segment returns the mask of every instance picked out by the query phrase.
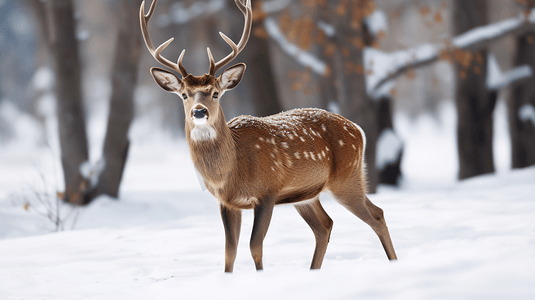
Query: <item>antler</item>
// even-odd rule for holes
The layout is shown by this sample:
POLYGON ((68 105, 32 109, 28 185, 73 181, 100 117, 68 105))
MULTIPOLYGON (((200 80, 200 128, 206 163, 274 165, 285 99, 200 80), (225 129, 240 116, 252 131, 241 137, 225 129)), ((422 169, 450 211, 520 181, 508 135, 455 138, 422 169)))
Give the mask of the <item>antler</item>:
POLYGON ((217 71, 224 66, 234 59, 243 49, 247 43, 250 35, 252 24, 252 15, 251 0, 243 0, 247 2, 245 5, 239 0, 234 0, 236 4, 245 17, 245 22, 244 29, 241 38, 237 46, 230 38, 221 32, 218 32, 223 39, 232 49, 232 53, 231 53, 215 64, 210 48, 207 48, 210 64, 209 74, 214 76, 217 71))
POLYGON ((153 0, 148 13, 146 15, 144 14, 145 8, 145 1, 142 2, 140 10, 140 23, 143 37, 146 45, 151 54, 158 62, 167 67, 180 73, 184 77, 188 76, 188 73, 182 63, 182 60, 185 53, 185 48, 181 53, 178 60, 177 64, 174 63, 162 56, 161 57, 161 53, 174 39, 173 37, 155 49, 148 32, 148 24, 154 12, 156 6, 157 0, 153 0))

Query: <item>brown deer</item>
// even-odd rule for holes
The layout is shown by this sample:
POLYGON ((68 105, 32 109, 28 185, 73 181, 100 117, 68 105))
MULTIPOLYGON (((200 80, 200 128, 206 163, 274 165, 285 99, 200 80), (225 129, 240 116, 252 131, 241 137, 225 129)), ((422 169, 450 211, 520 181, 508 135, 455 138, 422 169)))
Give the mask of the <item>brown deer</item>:
POLYGON ((245 26, 241 39, 237 45, 220 31, 221 37, 232 47, 232 53, 215 63, 209 48, 207 50, 210 63, 209 73, 202 76, 195 76, 188 73, 182 63, 185 51, 183 50, 176 64, 161 56, 160 52, 171 43, 173 38, 155 48, 150 38, 147 27, 158 0, 154 0, 146 16, 142 3, 140 13, 141 29, 148 49, 157 61, 182 75, 182 80, 169 71, 152 67, 151 72, 157 84, 165 90, 178 95, 182 98, 186 116, 185 125, 186 138, 194 165, 203 178, 205 186, 218 200, 226 237, 225 250, 225 272, 232 272, 236 256, 241 224, 241 209, 254 209, 254 221, 250 243, 250 248, 257 270, 263 269, 262 259, 263 241, 268 229, 274 205, 292 203, 311 228, 316 238, 316 245, 310 269, 320 269, 334 223, 320 204, 319 195, 322 191, 330 191, 336 200, 371 227, 378 236, 389 259, 397 259, 381 209, 373 204, 366 196, 366 169, 364 160, 365 134, 359 126, 339 115, 318 109, 297 109, 262 118, 247 116, 237 117, 226 123, 220 100, 225 92, 237 86, 243 77, 246 67, 243 63, 230 67, 217 77, 216 72, 235 58, 244 48, 250 35, 252 19, 251 1, 234 0, 245 17, 245 26))

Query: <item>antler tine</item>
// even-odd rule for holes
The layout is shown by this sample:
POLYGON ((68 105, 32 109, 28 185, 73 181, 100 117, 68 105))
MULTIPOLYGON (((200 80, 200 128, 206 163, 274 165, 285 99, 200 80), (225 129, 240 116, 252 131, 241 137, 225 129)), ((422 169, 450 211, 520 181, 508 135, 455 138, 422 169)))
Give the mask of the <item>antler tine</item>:
POLYGON ((235 0, 235 2, 238 7, 243 14, 246 14, 246 5, 243 4, 241 0, 235 0))
POLYGON ((154 44, 153 44, 148 31, 148 24, 155 10, 157 0, 153 0, 149 9, 149 11, 145 16, 145 1, 142 2, 140 10, 140 23, 143 37, 146 45, 149 51, 154 58, 161 64, 171 69, 180 73, 182 77, 186 77, 189 73, 187 72, 185 68, 182 64, 182 59, 186 50, 183 50, 179 58, 178 63, 174 63, 162 56, 161 57, 161 53, 174 39, 173 37, 155 49, 154 44))
POLYGON ((245 21, 244 29, 241 38, 237 46, 230 38, 221 32, 219 32, 220 35, 227 44, 231 47, 233 51, 223 59, 216 63, 214 61, 210 51, 208 49, 210 64, 210 69, 209 74, 214 76, 217 71, 224 66, 234 59, 243 49, 247 43, 250 35, 252 24, 252 13, 251 0, 247 0, 245 5, 239 0, 235 0, 236 5, 244 15, 245 21))

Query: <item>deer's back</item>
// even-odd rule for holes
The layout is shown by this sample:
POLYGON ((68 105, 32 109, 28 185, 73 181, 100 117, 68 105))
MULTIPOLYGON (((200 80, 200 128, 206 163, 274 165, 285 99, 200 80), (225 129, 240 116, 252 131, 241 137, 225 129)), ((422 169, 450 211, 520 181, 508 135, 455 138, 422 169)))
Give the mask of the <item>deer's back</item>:
POLYGON ((319 109, 295 109, 267 117, 239 116, 228 122, 238 151, 238 165, 239 171, 238 186, 242 187, 237 198, 246 199, 252 197, 264 197, 268 195, 275 195, 277 203, 291 203, 313 198, 323 190, 328 187, 330 182, 347 177, 356 172, 361 172, 365 142, 365 138, 359 127, 341 116, 319 109))

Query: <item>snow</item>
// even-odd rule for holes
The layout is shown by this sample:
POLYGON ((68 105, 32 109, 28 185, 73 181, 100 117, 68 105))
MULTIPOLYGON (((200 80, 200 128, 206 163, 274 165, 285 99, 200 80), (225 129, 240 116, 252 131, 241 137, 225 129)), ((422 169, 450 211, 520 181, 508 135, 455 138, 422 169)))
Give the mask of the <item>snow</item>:
POLYGON ((392 129, 385 129, 380 135, 377 142, 376 165, 378 170, 383 170, 386 165, 393 164, 398 158, 403 146, 403 144, 399 137, 396 135, 392 129))
POLYGON ((50 67, 42 67, 37 70, 36 71, 33 77, 33 83, 34 87, 38 90, 48 90, 52 88, 55 82, 55 75, 53 71, 50 67))
POLYGON ((370 16, 366 17, 365 21, 367 26, 370 31, 374 36, 378 36, 379 33, 382 32, 386 33, 388 30, 388 22, 386 14, 382 10, 376 9, 370 16))
POLYGON ((103 157, 100 159, 95 163, 91 163, 90 161, 86 161, 80 165, 79 170, 80 174, 85 178, 89 180, 90 186, 91 187, 96 187, 98 184, 100 176, 104 170, 106 166, 106 159, 103 157))
POLYGON ((510 84, 519 80, 529 78, 533 75, 532 67, 528 65, 519 66, 505 73, 502 72, 494 55, 489 53, 488 58, 488 68, 486 82, 487 87, 491 90, 497 90, 506 87, 510 84))
POLYGON ((402 115, 395 115, 395 128, 405 142, 403 170, 405 176, 400 190, 383 187, 369 198, 383 209, 399 260, 388 262, 377 238, 371 229, 328 196, 322 195, 323 207, 335 222, 322 270, 308 271, 314 247, 314 238, 310 229, 291 205, 277 206, 264 245, 264 272, 256 272, 249 251, 248 241, 252 226, 252 211, 244 211, 242 229, 234 275, 224 274, 224 234, 217 203, 209 193, 201 192, 185 143, 154 134, 154 139, 141 141, 134 135, 118 201, 103 196, 90 206, 77 209, 64 227, 76 229, 53 233, 49 220, 36 213, 37 203, 25 210, 23 205, 29 186, 43 191, 38 173, 45 174, 48 190, 57 190, 56 159, 49 150, 17 141, 0 147, 0 299, 312 299, 532 299, 535 295, 533 270, 535 266, 535 167, 512 171, 508 170, 459 182, 455 181, 454 107, 450 105, 442 108, 441 118, 436 121, 426 115, 415 119, 402 115))
POLYGON ((518 113, 519 119, 525 122, 530 121, 535 127, 535 109, 533 105, 529 103, 528 103, 526 104, 525 104, 520 108, 518 113))
POLYGON ((463 34, 453 38, 452 43, 455 47, 464 48, 475 43, 486 39, 490 39, 503 33, 519 27, 522 23, 526 21, 526 17, 522 14, 515 18, 508 19, 498 22, 484 26, 477 27, 463 34))
POLYGON ((329 37, 334 37, 336 33, 336 30, 334 26, 325 22, 320 20, 320 21, 317 22, 318 29, 319 28, 329 37))
MULTIPOLYGON (((369 95, 373 97, 383 94, 385 90, 384 85, 392 81, 393 77, 401 75, 398 71, 412 66, 416 66, 435 61, 439 56, 440 52, 448 47, 466 49, 473 45, 489 40, 491 40, 517 29, 527 23, 535 24, 535 7, 527 16, 523 13, 516 17, 487 25, 478 27, 458 36, 452 38, 449 46, 444 43, 419 45, 409 49, 386 53, 373 49, 366 49, 365 58, 367 65, 369 61, 377 62, 381 61, 381 66, 371 66, 371 76, 367 76, 367 90, 369 95)), ((510 72, 506 78, 509 80, 516 80, 531 76, 532 70, 524 66, 510 72)), ((370 70, 369 64, 365 70, 370 70)))
POLYGON ((267 14, 278 12, 284 9, 291 4, 291 0, 267 0, 262 2, 262 10, 267 14))
POLYGON ((372 98, 377 99, 390 94, 390 91, 393 86, 393 82, 386 83, 377 89, 378 83, 385 78, 396 71, 410 64, 420 61, 425 61, 437 56, 439 52, 437 46, 432 44, 424 44, 413 48, 393 52, 389 53, 370 47, 365 48, 364 53, 365 70, 369 71, 366 77, 366 86, 367 92, 372 98))
POLYGON ((311 70, 320 75, 324 74, 327 68, 326 64, 320 59, 316 57, 310 53, 301 49, 296 45, 287 40, 283 33, 280 30, 276 21, 271 17, 269 17, 264 20, 264 26, 270 37, 274 39, 276 43, 280 46, 282 50, 295 59, 302 65, 305 67, 311 68, 311 70))
POLYGON ((177 24, 184 24, 189 22, 202 16, 207 16, 218 12, 222 10, 225 6, 225 0, 210 0, 207 2, 199 1, 195 2, 186 8, 183 2, 176 2, 172 4, 170 13, 172 21, 177 24))

